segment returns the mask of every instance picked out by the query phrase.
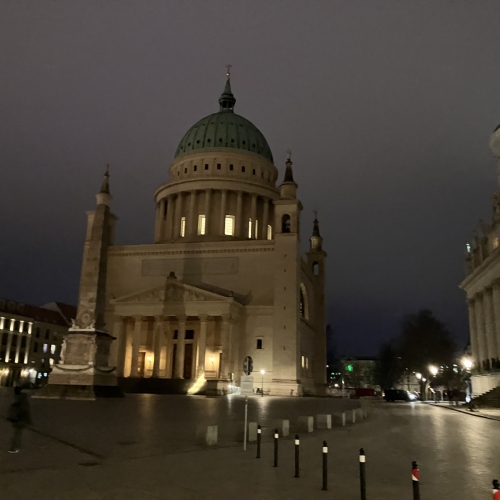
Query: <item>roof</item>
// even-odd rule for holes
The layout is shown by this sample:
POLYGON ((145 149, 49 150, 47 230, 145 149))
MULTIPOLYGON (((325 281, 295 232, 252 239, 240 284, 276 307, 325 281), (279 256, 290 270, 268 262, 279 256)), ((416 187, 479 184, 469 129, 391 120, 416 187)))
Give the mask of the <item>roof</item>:
POLYGON ((56 301, 43 305, 42 308, 58 312, 66 321, 68 325, 71 325, 71 320, 76 318, 77 312, 77 308, 71 305, 56 301))
POLYGON ((24 317, 34 321, 32 322, 40 322, 54 324, 62 326, 69 326, 69 322, 65 320, 62 314, 56 311, 36 306, 21 303, 1 298, 0 299, 0 313, 8 313, 24 317))
POLYGON ((230 82, 228 79, 224 91, 219 100, 220 106, 220 111, 204 117, 192 126, 186 133, 180 142, 175 154, 175 158, 187 153, 224 149, 234 149, 248 151, 262 156, 273 163, 272 152, 264 136, 257 127, 245 118, 234 113, 234 105, 236 100, 231 92, 230 82))

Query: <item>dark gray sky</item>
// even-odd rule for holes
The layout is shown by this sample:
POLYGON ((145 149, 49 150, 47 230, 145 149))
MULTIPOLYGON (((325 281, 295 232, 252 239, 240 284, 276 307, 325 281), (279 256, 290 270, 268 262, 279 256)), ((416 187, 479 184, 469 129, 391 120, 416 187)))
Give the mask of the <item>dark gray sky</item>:
POLYGON ((76 302, 87 211, 93 209, 105 164, 111 162, 114 209, 119 218, 117 244, 152 243, 154 219, 153 191, 168 178, 168 166, 185 131, 200 118, 217 110, 227 62, 233 63, 232 87, 237 99, 236 111, 256 124, 268 139, 278 168, 283 172, 286 148, 292 148, 295 174, 303 206, 304 247, 311 230, 312 210, 317 209, 328 255, 328 318, 336 330, 341 353, 369 354, 398 331, 401 315, 426 307, 433 309, 462 342, 468 333, 464 296, 457 286, 463 277, 463 248, 479 218, 490 215, 490 196, 496 188, 494 160, 487 145, 490 134, 500 120, 500 1, 379 0, 277 1, 45 1, 29 2, 18 0, 0 2, 0 296, 37 305, 52 300, 76 302))

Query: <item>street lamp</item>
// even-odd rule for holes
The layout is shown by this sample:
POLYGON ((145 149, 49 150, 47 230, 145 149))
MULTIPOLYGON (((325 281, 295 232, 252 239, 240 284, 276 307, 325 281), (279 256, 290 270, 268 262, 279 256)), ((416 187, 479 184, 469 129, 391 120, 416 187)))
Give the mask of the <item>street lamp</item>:
POLYGON ((436 376, 438 372, 438 368, 435 366, 430 366, 429 369, 430 373, 434 376, 436 376))
POLYGON ((464 366, 467 370, 470 370, 472 367, 472 361, 468 358, 463 358, 462 362, 464 366))
POLYGON ((263 368, 260 372, 262 376, 262 380, 261 395, 263 398, 263 391, 264 377, 265 371, 263 368))
POLYGON ((422 377, 421 373, 416 373, 416 377, 419 381, 420 379, 421 381, 422 377))

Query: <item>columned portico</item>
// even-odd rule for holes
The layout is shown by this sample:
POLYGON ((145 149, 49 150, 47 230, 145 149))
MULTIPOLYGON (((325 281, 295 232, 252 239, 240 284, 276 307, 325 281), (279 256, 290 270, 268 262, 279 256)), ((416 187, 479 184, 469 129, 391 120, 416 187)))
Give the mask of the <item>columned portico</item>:
POLYGON ((184 362, 185 346, 186 324, 186 316, 177 316, 178 324, 178 329, 176 349, 175 364, 174 377, 179 379, 184 378, 184 362))
POLYGON ((207 322, 208 316, 203 314, 199 316, 200 326, 198 348, 198 361, 197 376, 199 377, 205 374, 206 350, 207 330, 207 322))

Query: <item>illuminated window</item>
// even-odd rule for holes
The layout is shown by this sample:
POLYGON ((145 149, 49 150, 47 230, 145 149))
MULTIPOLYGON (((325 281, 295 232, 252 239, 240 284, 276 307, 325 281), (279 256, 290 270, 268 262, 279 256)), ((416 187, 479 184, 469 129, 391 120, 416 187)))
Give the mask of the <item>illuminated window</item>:
POLYGON ((268 225, 267 228, 267 238, 268 240, 272 240, 272 229, 271 225, 268 225))
POLYGON ((56 345, 51 345, 51 349, 50 349, 52 354, 55 354, 56 349, 56 345))
POLYGON ((499 237, 495 237, 493 240, 493 248, 496 249, 499 245, 499 237))
POLYGON ((28 334, 30 334, 31 336, 32 332, 32 328, 33 324, 34 323, 30 322, 28 324, 28 334))
POLYGON ((302 368, 306 367, 305 366, 305 356, 302 355, 301 358, 301 360, 302 368))
POLYGON ((53 366, 54 364, 54 359, 50 358, 49 362, 50 366, 53 366))
POLYGON ((225 219, 225 223, 224 234, 227 235, 233 236, 234 235, 235 217, 235 216, 230 215, 226 215, 225 219))
POLYGON ((185 237, 186 219, 185 217, 182 217, 181 220, 180 235, 181 237, 185 237))
POLYGON ((48 346, 47 344, 43 344, 43 352, 46 353, 47 351, 48 346))
POLYGON ((205 215, 199 215, 198 226, 198 234, 201 235, 205 235, 206 227, 206 219, 205 215))
POLYGON ((471 245, 468 243, 466 243, 466 249, 468 253, 471 253, 471 245))
POLYGON ((308 359, 306 356, 305 361, 305 368, 308 369, 308 359))
POLYGON ((255 223, 255 238, 258 238, 258 220, 256 220, 255 223))
POLYGON ((252 238, 252 220, 250 217, 248 225, 248 238, 252 238))

